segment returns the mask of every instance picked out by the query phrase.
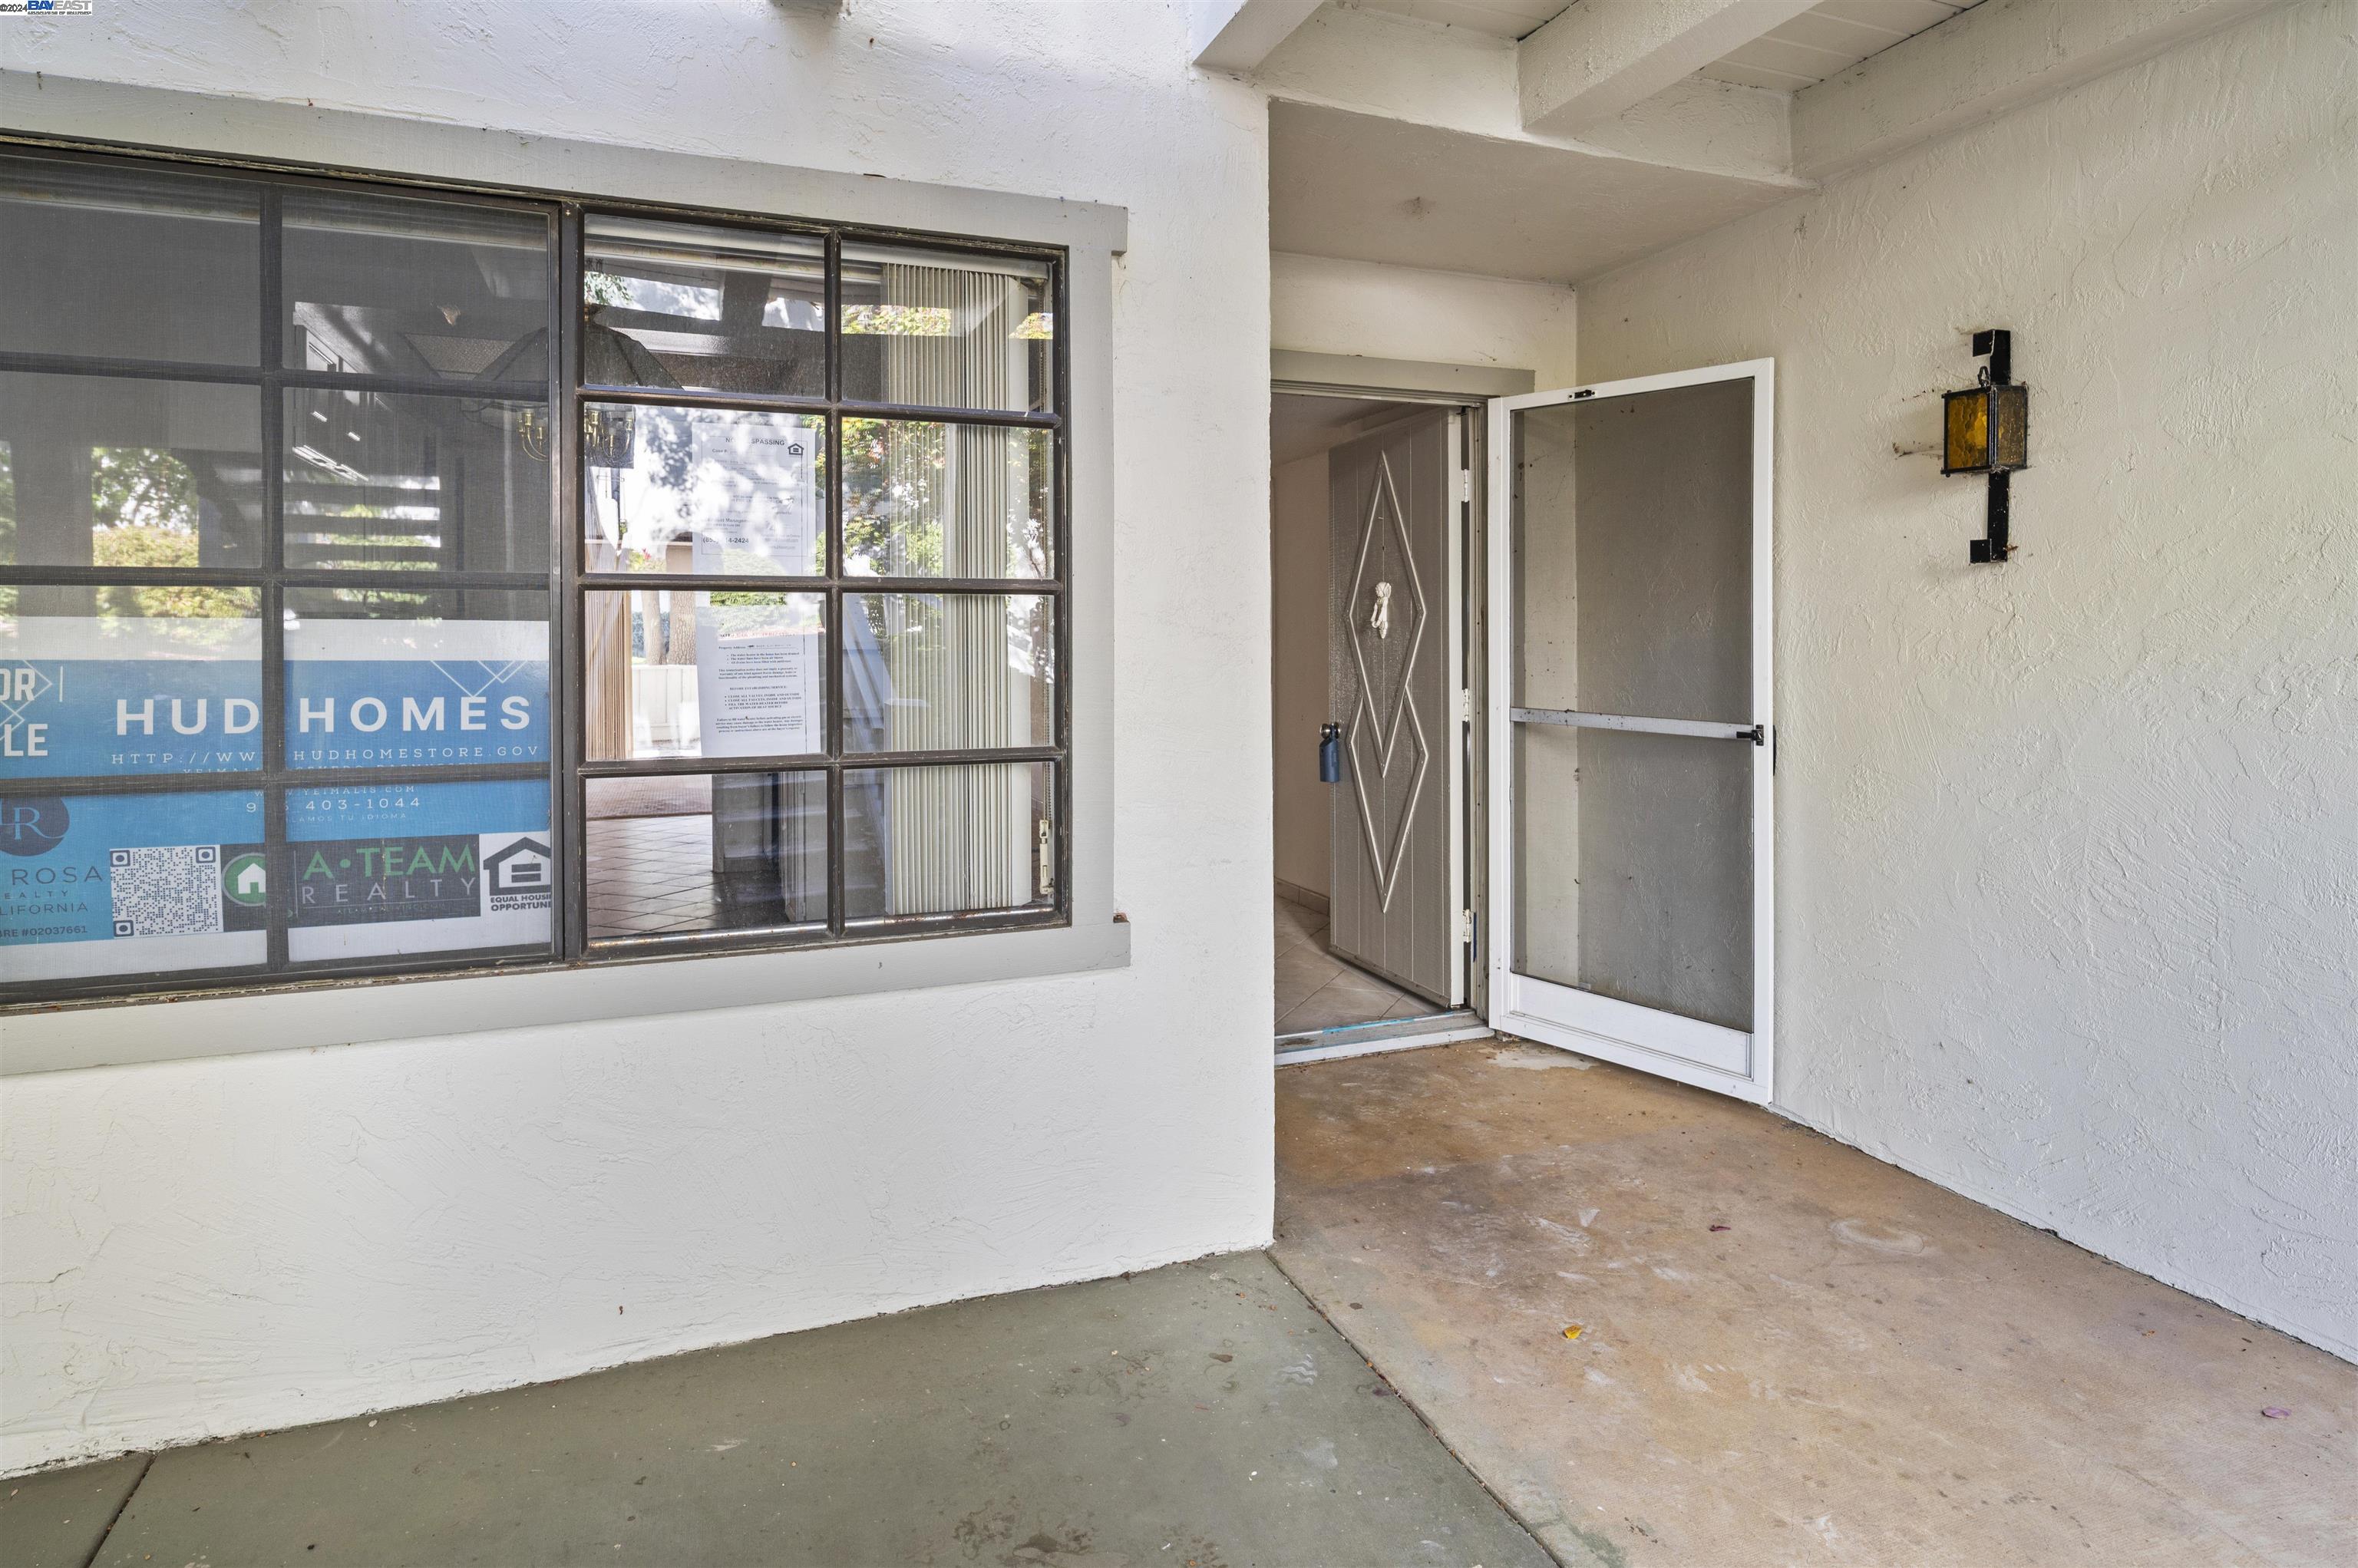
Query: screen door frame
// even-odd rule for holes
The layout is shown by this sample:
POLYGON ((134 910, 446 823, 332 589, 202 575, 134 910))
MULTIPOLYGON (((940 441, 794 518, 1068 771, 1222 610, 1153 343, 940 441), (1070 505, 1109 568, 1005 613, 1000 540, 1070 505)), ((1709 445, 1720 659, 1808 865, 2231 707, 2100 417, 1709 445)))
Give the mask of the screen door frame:
MULTIPOLYGON (((1758 360, 1489 399, 1487 459, 1488 677, 1486 697, 1490 809, 1487 1017, 1498 1030, 1757 1103, 1772 1098, 1774 1047, 1774 767, 1772 563, 1774 360, 1758 360), (1758 741, 1697 741, 1698 744, 1745 744, 1751 752, 1753 1030, 1747 1033, 1518 973, 1513 969, 1520 871, 1514 760, 1514 669, 1522 630, 1515 615, 1516 562, 1512 547, 1514 418, 1524 410, 1745 379, 1752 383, 1749 719, 1758 741)), ((1701 736, 1724 731, 1729 726, 1662 724, 1663 731, 1701 736)))

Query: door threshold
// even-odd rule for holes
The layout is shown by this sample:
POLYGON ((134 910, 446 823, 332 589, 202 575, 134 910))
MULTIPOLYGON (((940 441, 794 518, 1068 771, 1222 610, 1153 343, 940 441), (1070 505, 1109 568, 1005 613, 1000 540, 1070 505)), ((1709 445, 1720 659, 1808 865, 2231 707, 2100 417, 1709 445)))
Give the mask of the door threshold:
POLYGON ((1487 1037, 1494 1032, 1486 1022, 1467 1009, 1456 1009, 1422 1017, 1384 1021, 1276 1036, 1275 1061, 1280 1065, 1336 1059, 1441 1044, 1487 1037))

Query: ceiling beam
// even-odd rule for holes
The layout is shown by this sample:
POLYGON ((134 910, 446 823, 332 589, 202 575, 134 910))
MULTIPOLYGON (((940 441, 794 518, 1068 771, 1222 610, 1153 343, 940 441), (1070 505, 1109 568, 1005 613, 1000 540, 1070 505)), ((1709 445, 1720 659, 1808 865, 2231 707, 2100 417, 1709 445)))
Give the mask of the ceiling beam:
POLYGON ((1248 73, 1257 69, 1269 54, 1316 10, 1321 0, 1192 0, 1188 11, 1190 53, 1195 65, 1208 70, 1248 73))
POLYGON ((2136 0, 2136 4, 2064 0, 1988 0, 1794 95, 1790 133, 1794 172, 1821 181, 1881 161, 1926 140, 2010 112, 2267 9, 2281 0, 2136 0))
POLYGON ((1613 118, 1810 8, 1815 0, 1581 0, 1521 41, 1516 66, 1524 127, 1536 133, 1567 136, 1613 118))
POLYGON ((1468 28, 1439 27, 1385 14, 1328 5, 1300 27, 1252 76, 1274 101, 1321 105, 1478 136, 1533 143, 1588 157, 1623 158, 1797 189, 1808 186, 1790 178, 1787 94, 1694 78, 1676 83, 1619 118, 1600 124, 1577 139, 1534 133, 1523 126, 1517 96, 1517 45, 1468 28))

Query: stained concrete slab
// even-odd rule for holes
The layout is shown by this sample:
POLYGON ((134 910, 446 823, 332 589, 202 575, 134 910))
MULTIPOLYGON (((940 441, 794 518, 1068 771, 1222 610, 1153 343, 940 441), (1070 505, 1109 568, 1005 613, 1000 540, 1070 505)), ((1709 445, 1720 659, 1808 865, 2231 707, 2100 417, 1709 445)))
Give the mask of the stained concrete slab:
POLYGON ((1532 1045, 1471 1044, 1280 1069, 1278 1260, 1565 1563, 1628 1568, 1834 1564, 2345 1565, 2358 1562, 2358 1368, 1765 1112, 1703 1092, 1532 1045))
POLYGON ((1107 1568, 1244 1568, 1248 1564, 1456 1564, 1541 1568, 1548 1556, 1269 1262, 1251 1254, 825 1328, 486 1397, 160 1454, 97 1559, 103 1564, 977 1564, 1107 1568))
POLYGON ((148 1465, 146 1455, 133 1455, 94 1465, 35 1474, 0 1482, 0 1563, 8 1568, 83 1568, 106 1535, 109 1527, 148 1465))

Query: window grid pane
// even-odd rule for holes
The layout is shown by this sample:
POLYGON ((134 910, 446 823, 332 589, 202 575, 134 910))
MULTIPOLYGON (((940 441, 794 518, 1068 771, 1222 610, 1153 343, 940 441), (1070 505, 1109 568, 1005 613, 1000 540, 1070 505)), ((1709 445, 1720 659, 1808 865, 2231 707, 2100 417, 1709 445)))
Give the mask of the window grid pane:
MULTIPOLYGON (((557 897, 550 814, 558 762, 547 727, 552 478, 545 443, 547 404, 483 395, 535 374, 556 333, 553 207, 459 197, 414 199, 356 184, 256 177, 243 182, 252 261, 238 278, 175 308, 218 340, 245 341, 245 365, 110 362, 109 320, 52 323, 38 368, 0 359, 0 460, 16 494, 0 530, 0 679, 49 687, 59 712, 39 721, 49 762, 0 757, 0 830, 18 825, 16 864, 37 879, 59 852, 80 857, 102 836, 101 873, 66 918, 0 907, 0 1001, 202 988, 252 976, 398 972, 551 959, 557 897), (415 265, 386 266, 384 247, 405 245, 415 265)), ((219 178, 149 159, 1 157, 6 174, 38 162, 54 189, 127 189, 220 251, 219 178)), ((0 353, 27 338, 22 299, 0 304, 0 353)))
MULTIPOLYGON (((827 418, 776 411, 763 397, 708 397, 687 406, 582 393, 583 530, 572 562, 586 660, 598 662, 600 636, 644 659, 650 629, 695 670, 664 674, 665 698, 674 715, 690 681, 699 688, 698 748, 636 737, 639 716, 592 678, 584 697, 585 789, 712 789, 738 777, 746 801, 782 800, 771 756, 730 763, 703 743, 702 695, 719 675, 708 633, 689 654, 665 612, 622 611, 625 577, 659 588, 665 600, 763 600, 760 579, 778 573, 823 594, 825 665, 814 778, 830 780, 828 931, 840 936, 908 922, 957 922, 1060 911, 1066 868, 1063 824, 1061 498, 1054 492, 1064 437, 1055 399, 1054 268, 1049 263, 847 242, 828 296, 843 302, 827 321, 840 396, 827 418), (823 437, 809 470, 784 475, 730 424, 766 421, 772 447, 791 427, 823 437), (979 419, 911 418, 871 408, 887 398, 910 409, 973 408, 979 419), (671 487, 657 517, 646 507, 651 481, 671 487), (711 429, 700 441, 684 433, 694 419, 711 429), (1044 416, 1039 427, 985 421, 1044 416)), ((748 684, 739 723, 789 729, 811 697, 795 679, 748 684)), ((729 858, 716 810, 701 841, 674 844, 675 875, 701 910, 709 871, 729 858)), ((637 921, 631 941, 689 940, 728 922, 697 915, 637 921)), ((588 895, 590 942, 623 940, 611 873, 588 895)), ((695 231, 635 222, 634 243, 676 254, 702 242, 695 231)), ((604 304, 590 276, 607 222, 593 214, 585 221, 583 310, 595 315, 604 304)), ((640 876, 657 828, 632 827, 640 876)), ((624 830, 609 823, 593 835, 613 854, 624 830)))
POLYGON ((69 320, 0 319, 0 665, 93 652, 126 687, 128 739, 160 741, 135 768, 110 732, 0 766, 0 821, 124 838, 123 887, 90 908, 140 943, 18 938, 0 910, 0 1003, 250 984, 252 977, 393 974, 594 957, 602 949, 788 945, 1064 917, 1068 865, 1064 727, 1061 270, 1053 255, 915 247, 831 228, 642 215, 103 156, 1 154, 0 197, 174 229, 188 306, 137 342, 69 320), (625 826, 638 844, 687 843, 669 918, 616 909, 609 849, 625 826), (596 738, 591 604, 622 603, 628 745, 596 738), (597 533, 599 490, 634 474, 646 538, 597 533))

